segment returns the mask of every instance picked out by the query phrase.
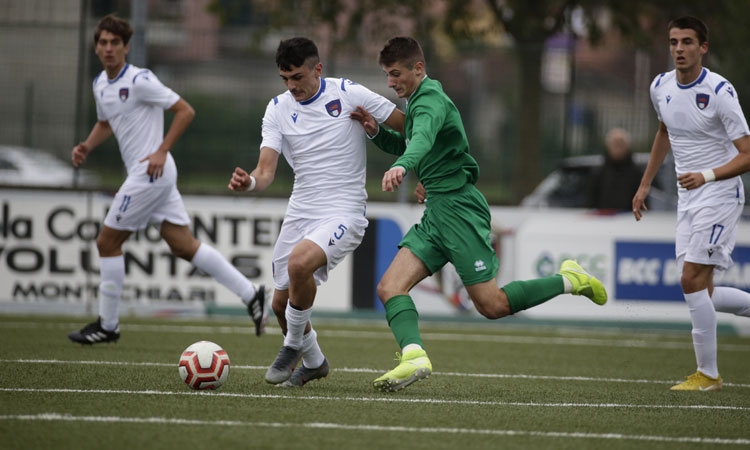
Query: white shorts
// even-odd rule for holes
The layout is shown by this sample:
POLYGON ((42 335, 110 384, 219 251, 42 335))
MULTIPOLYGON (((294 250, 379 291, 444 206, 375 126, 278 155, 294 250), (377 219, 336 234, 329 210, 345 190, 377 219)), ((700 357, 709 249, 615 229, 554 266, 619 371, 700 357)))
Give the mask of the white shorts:
POLYGON ((731 257, 736 241, 737 225, 744 205, 735 203, 725 203, 713 206, 699 208, 678 212, 677 216, 676 239, 675 245, 678 267, 682 268, 684 261, 698 264, 715 266, 715 270, 724 270, 732 266, 733 262, 731 257))
POLYGON ((351 253, 360 245, 369 222, 363 215, 353 215, 351 216, 330 217, 323 219, 285 218, 274 248, 273 259, 273 271, 274 285, 277 290, 285 290, 289 288, 288 261, 290 255, 295 246, 304 239, 310 240, 319 246, 327 256, 327 265, 321 267, 314 272, 314 278, 317 286, 328 280, 328 272, 338 265, 347 255, 351 253))
POLYGON ((135 231, 145 229, 150 223, 160 227, 162 222, 166 221, 176 225, 189 225, 190 221, 181 196, 175 183, 164 180, 158 180, 153 183, 136 182, 133 178, 128 177, 118 191, 104 220, 104 224, 112 229, 135 231))

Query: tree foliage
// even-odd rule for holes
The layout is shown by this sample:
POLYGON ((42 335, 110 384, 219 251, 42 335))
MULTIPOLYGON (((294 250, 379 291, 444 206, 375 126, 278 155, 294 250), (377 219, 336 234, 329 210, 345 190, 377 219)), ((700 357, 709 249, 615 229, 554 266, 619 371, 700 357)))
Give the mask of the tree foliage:
POLYGON ((519 74, 518 91, 524 100, 519 111, 519 147, 514 188, 518 198, 530 192, 541 178, 541 126, 540 119, 541 97, 540 80, 544 45, 550 37, 562 32, 597 45, 607 30, 603 27, 614 27, 624 39, 645 51, 667 45, 667 24, 669 20, 684 15, 694 15, 704 20, 711 30, 710 62, 742 92, 750 58, 734 57, 740 48, 743 54, 750 28, 738 25, 738 18, 748 17, 750 2, 728 0, 585 0, 246 0, 212 0, 210 8, 221 17, 228 18, 232 8, 237 9, 248 3, 268 16, 268 26, 275 28, 288 28, 326 34, 330 37, 328 53, 354 51, 368 42, 383 42, 405 28, 423 44, 428 58, 459 53, 464 46, 472 47, 510 45, 516 52, 519 74))

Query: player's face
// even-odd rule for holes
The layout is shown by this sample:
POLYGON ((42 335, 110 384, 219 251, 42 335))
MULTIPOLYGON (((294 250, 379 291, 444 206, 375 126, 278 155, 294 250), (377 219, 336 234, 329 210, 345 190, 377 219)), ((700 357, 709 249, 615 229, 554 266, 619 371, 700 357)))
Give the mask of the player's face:
POLYGON ((418 86, 424 76, 424 66, 422 62, 417 62, 411 70, 401 63, 397 63, 381 67, 387 76, 388 82, 388 87, 393 89, 399 98, 404 98, 408 99, 418 86))
POLYGON ((287 88, 297 102, 301 102, 310 99, 318 92, 320 84, 320 78, 322 71, 322 64, 318 63, 312 68, 304 64, 300 67, 292 66, 291 70, 287 71, 279 69, 279 73, 287 88))
POLYGON ((129 45, 125 45, 122 38, 104 29, 100 34, 98 41, 96 42, 95 53, 99 58, 105 70, 108 74, 117 73, 124 66, 126 56, 129 50, 129 45))
POLYGON ((702 57, 707 51, 708 47, 708 43, 699 44, 699 40, 695 30, 689 29, 672 28, 669 32, 670 53, 672 57, 676 70, 684 74, 694 74, 696 78, 702 66, 702 57))

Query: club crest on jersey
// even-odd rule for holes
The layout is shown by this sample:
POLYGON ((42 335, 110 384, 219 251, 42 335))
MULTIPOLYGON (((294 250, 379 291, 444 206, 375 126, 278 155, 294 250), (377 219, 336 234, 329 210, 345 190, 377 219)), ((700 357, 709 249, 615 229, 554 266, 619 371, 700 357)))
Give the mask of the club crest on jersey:
POLYGON ((700 110, 704 109, 708 106, 709 102, 709 97, 711 97, 707 94, 696 94, 696 104, 700 110))
POLYGON ((330 116, 335 117, 337 117, 341 114, 342 110, 341 101, 338 99, 335 100, 330 102, 325 105, 326 110, 330 116))
POLYGON ((122 102, 124 102, 128 99, 129 93, 129 89, 127 88, 121 88, 119 91, 119 97, 122 102))

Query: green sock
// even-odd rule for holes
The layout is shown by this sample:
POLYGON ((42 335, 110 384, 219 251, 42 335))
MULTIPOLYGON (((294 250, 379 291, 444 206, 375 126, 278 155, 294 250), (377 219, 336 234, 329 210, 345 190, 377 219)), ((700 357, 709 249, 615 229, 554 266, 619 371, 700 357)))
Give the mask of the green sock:
POLYGON ((418 313, 414 304, 409 295, 397 295, 388 300, 385 304, 386 316, 389 325, 395 338, 402 349, 409 344, 416 344, 423 346, 418 326, 418 313))
POLYGON ((564 293, 564 286, 561 274, 556 274, 551 276, 531 280, 521 281, 513 281, 502 287, 508 298, 511 314, 534 307, 564 293))

